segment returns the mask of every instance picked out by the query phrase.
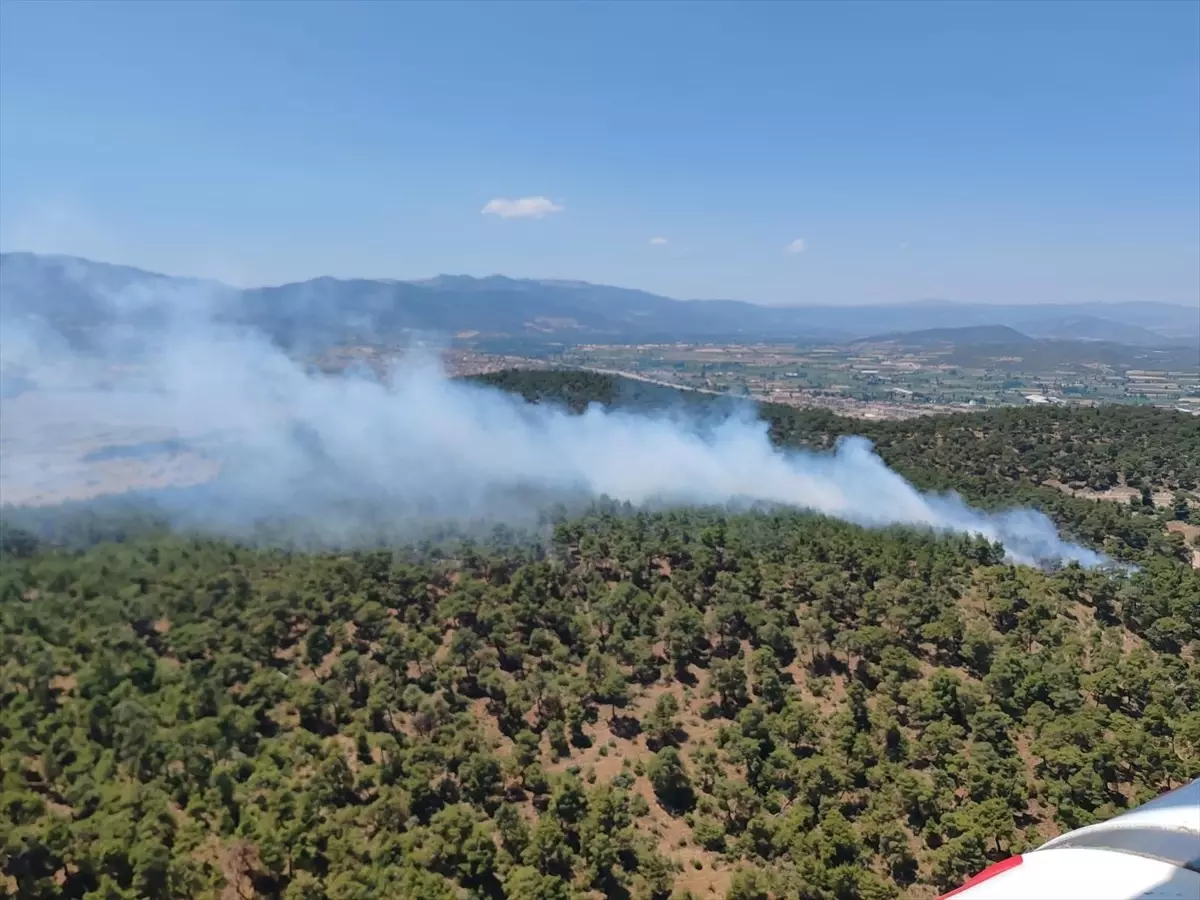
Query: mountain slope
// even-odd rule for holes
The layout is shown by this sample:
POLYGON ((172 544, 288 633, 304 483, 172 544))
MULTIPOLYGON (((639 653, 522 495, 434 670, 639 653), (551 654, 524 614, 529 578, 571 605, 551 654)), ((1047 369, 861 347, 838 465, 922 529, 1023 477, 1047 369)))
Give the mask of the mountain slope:
POLYGON ((1163 336, 1143 327, 1096 316, 1082 315, 1047 321, 1031 321, 1024 324, 1024 330, 1034 338, 1085 341, 1102 341, 1141 346, 1160 346, 1163 342, 1163 336))
POLYGON ((878 335, 864 339, 862 343, 893 343, 909 346, 924 346, 940 344, 967 344, 1020 343, 1031 342, 1033 338, 1010 327, 1002 325, 982 325, 957 327, 924 329, 916 331, 878 335))
POLYGON ((1135 333, 1139 342, 1200 334, 1196 310, 1156 303, 1042 305, 916 304, 860 307, 769 307, 731 300, 678 300, 637 290, 581 282, 444 275, 421 281, 320 278, 284 285, 241 290, 210 281, 180 278, 68 257, 6 252, 0 255, 0 291, 5 319, 43 321, 75 340, 85 340, 92 330, 120 319, 125 324, 151 324, 187 304, 210 309, 220 318, 256 327, 284 344, 393 339, 404 332, 425 331, 454 334, 461 331, 559 341, 727 340, 844 341, 871 335, 919 330, 1007 326, 1027 333, 1038 323, 1101 317, 1135 333))

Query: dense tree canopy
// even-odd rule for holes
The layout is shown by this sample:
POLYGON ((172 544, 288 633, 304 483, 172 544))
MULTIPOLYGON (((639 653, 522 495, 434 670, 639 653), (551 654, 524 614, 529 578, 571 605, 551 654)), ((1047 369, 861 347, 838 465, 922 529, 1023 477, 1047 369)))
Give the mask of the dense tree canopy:
MULTIPOLYGON (((145 527, 109 529, 89 519, 65 540, 4 528, 0 575, 0 896, 31 898, 521 898, 930 898, 1010 853, 1109 815, 1200 774, 1200 576, 1162 535, 1165 516, 1034 487, 1031 475, 975 466, 958 421, 941 432, 968 449, 943 459, 925 424, 873 426, 881 451, 915 478, 927 470, 974 495, 1010 499, 1026 489, 1047 490, 1067 503, 1055 514, 1140 561, 1132 575, 1009 566, 987 541, 897 529, 867 530, 802 512, 640 511, 612 504, 550 518, 537 534, 441 535, 417 546, 365 551, 297 552, 145 527)), ((1116 442, 1155 486, 1183 478, 1190 455, 1157 464, 1115 425, 1098 423, 1088 442, 1116 442)), ((802 413, 773 421, 780 439, 817 444, 838 430, 802 413)), ((1074 429, 1073 417, 1025 420, 982 419, 974 426, 1007 436, 1026 428, 1074 429)))

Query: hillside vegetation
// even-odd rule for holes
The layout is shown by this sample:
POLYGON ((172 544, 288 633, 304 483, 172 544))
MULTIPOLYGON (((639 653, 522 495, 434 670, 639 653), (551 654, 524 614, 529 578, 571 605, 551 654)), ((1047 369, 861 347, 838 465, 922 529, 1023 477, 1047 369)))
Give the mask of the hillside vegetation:
MULTIPOLYGON (((861 434, 871 438, 888 464, 922 474, 940 473, 941 480, 982 477, 1014 484, 1038 484, 1053 480, 1104 487, 1116 484, 1193 490, 1200 486, 1200 418, 1170 410, 1117 405, 1088 408, 1041 406, 1004 408, 963 415, 922 417, 901 421, 853 419, 822 409, 806 409, 769 403, 758 405, 759 416, 770 424, 772 436, 782 445, 827 448, 842 434, 861 434)), ((732 400, 609 375, 580 371, 540 371, 512 370, 477 377, 478 381, 516 393, 530 401, 557 403, 581 412, 590 403, 640 411, 676 408, 728 407, 732 400)))
MULTIPOLYGON (((907 529, 867 530, 802 512, 642 511, 604 503, 578 515, 550 515, 538 534, 437 535, 418 546, 371 551, 303 553, 143 528, 81 550, 6 526, 0 551, 0 896, 28 898, 375 898, 529 900, 713 898, 931 898, 999 859, 1200 776, 1200 575, 1162 530, 1168 511, 1073 498, 1040 482, 1111 472, 1154 488, 1195 489, 1197 443, 1186 419, 1135 410, 1019 411, 899 423, 859 423, 793 409, 764 408, 773 436, 787 445, 822 447, 863 424, 886 459, 925 486, 955 486, 981 503, 1037 499, 1068 527, 1139 562, 1129 577, 1069 567, 1053 573, 1004 564, 1001 549, 975 538, 936 538, 907 529)), ((485 380, 537 399, 664 407, 677 401, 669 391, 576 373, 504 373, 485 380)))
MULTIPOLYGON (((1148 493, 1182 493, 1190 504, 1200 503, 1200 418, 1169 410, 1126 406, 1087 408, 1039 407, 1005 408, 963 415, 921 417, 903 421, 874 421, 840 416, 828 410, 800 408, 770 403, 755 407, 774 441, 782 447, 824 451, 832 449, 839 437, 855 434, 870 438, 884 461, 924 490, 956 490, 979 507, 1031 505, 1043 510, 1074 536, 1131 560, 1162 554, 1188 559, 1183 542, 1163 533, 1163 521, 1150 514, 1148 493), (1118 484, 1148 492, 1136 509, 1073 497, 1062 487, 1104 489, 1118 484)), ((683 411, 693 416, 726 415, 738 401, 697 392, 681 391, 655 384, 582 371, 509 371, 480 376, 477 381, 515 393, 532 402, 555 403, 580 412, 593 402, 611 408, 646 412, 683 411)))

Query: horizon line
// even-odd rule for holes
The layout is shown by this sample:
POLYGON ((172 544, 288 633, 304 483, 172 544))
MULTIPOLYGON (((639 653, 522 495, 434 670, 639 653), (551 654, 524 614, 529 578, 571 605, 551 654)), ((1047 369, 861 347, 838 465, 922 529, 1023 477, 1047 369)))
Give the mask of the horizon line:
POLYGON ((286 288, 322 280, 345 282, 359 281, 413 285, 419 288, 439 278, 453 278, 480 281, 495 279, 542 284, 572 284, 637 292, 679 303, 737 303, 776 309, 841 309, 940 305, 996 307, 1011 306, 1117 306, 1130 304, 1167 306, 1190 310, 1192 305, 1164 300, 1093 300, 1075 301, 1041 300, 1024 301, 1016 300, 994 302, 937 298, 923 298, 907 300, 853 302, 841 304, 819 303, 768 303, 732 298, 711 297, 705 298, 680 298, 640 288, 579 279, 518 276, 496 273, 481 276, 443 272, 432 275, 412 278, 321 275, 295 280, 249 286, 237 286, 209 276, 171 274, 127 263, 110 262, 68 253, 49 253, 26 250, 0 250, 0 257, 20 255, 45 259, 59 259, 132 270, 154 277, 210 283, 233 291, 248 291, 286 288))

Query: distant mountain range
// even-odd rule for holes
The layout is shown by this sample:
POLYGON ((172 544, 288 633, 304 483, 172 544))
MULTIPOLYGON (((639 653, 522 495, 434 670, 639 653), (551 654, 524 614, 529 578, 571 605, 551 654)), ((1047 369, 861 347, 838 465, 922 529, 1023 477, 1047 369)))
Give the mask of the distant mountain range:
POLYGON ((273 287, 239 289, 211 281, 175 277, 71 257, 0 253, 0 315, 45 321, 75 341, 85 341, 99 327, 115 321, 149 325, 185 306, 205 304, 221 319, 255 326, 286 346, 386 339, 413 332, 558 343, 699 340, 766 340, 847 342, 875 335, 926 330, 928 339, 977 340, 997 327, 1015 330, 1017 338, 1044 337, 1168 345, 1200 339, 1200 309, 1160 303, 997 305, 918 302, 900 305, 771 307, 730 300, 678 300, 642 291, 581 282, 445 275, 418 281, 321 278, 273 287), (944 333, 967 328, 958 338, 944 333))

